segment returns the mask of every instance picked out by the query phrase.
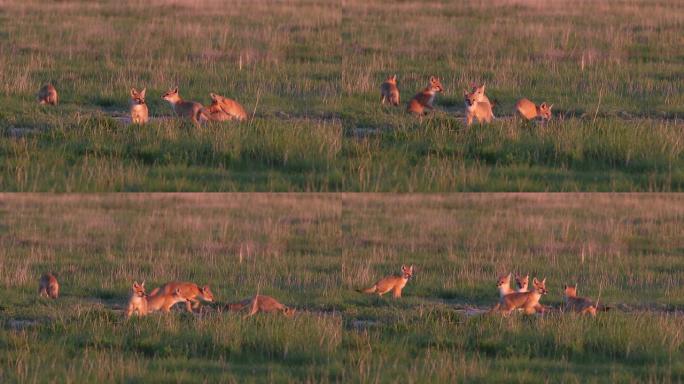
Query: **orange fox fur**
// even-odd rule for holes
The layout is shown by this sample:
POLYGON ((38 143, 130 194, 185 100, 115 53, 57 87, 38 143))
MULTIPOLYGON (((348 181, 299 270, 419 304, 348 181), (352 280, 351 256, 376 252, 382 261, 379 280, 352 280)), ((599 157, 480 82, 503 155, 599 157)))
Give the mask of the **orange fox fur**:
POLYGON ((545 102, 538 106, 531 101, 525 98, 523 98, 517 102, 515 106, 515 110, 520 117, 525 120, 531 120, 539 118, 543 121, 547 121, 551 119, 551 109, 554 105, 549 105, 545 102))
POLYGON ((178 290, 179 296, 183 298, 186 302, 186 310, 191 313, 193 309, 197 309, 200 305, 200 300, 207 302, 213 302, 214 298, 213 294, 209 286, 199 287, 196 283, 173 281, 167 283, 161 287, 154 290, 149 295, 156 295, 160 293, 165 295, 169 295, 178 290))
POLYGON ((59 284, 56 277, 53 273, 46 273, 41 276, 39 283, 39 294, 41 297, 45 296, 53 299, 57 299, 59 295, 59 284))
POLYGON ((44 84, 40 89, 37 96, 39 104, 43 104, 56 105, 58 104, 58 96, 56 88, 51 84, 44 84))
POLYGON ((252 316, 260 312, 267 313, 276 312, 280 312, 287 316, 292 316, 296 311, 295 309, 285 306, 272 297, 264 295, 257 295, 252 298, 245 299, 239 302, 228 304, 227 303, 226 308, 233 311, 240 311, 246 308, 250 311, 247 317, 252 316))
POLYGON ((381 103, 383 106, 386 102, 394 106, 398 106, 400 103, 400 97, 399 90, 397 86, 397 76, 396 74, 392 76, 388 76, 381 86, 381 103))
POLYGON ((517 292, 504 296, 501 308, 502 312, 506 315, 510 314, 514 310, 519 308, 523 309, 526 314, 533 314, 539 311, 543 311, 543 307, 539 303, 541 296, 546 294, 547 292, 545 285, 546 278, 540 282, 534 277, 533 284, 533 289, 528 292, 523 292, 519 293, 517 292))
POLYGON ((492 107, 492 105, 489 100, 485 95, 485 85, 481 85, 483 86, 475 87, 472 92, 464 91, 464 95, 466 110, 466 125, 470 126, 475 119, 480 123, 490 123, 494 118, 492 107))
POLYGON ((393 291, 393 298, 400 298, 402 291, 409 279, 413 276, 414 270, 413 264, 409 267, 402 265, 401 270, 401 274, 386 277, 378 281, 371 287, 365 289, 357 290, 360 292, 370 294, 377 294, 381 296, 388 292, 393 291))
POLYGON ((406 110, 411 113, 422 115, 426 113, 426 109, 430 110, 434 110, 433 104, 436 94, 443 91, 443 87, 438 77, 431 76, 427 87, 422 91, 416 94, 409 102, 406 110))

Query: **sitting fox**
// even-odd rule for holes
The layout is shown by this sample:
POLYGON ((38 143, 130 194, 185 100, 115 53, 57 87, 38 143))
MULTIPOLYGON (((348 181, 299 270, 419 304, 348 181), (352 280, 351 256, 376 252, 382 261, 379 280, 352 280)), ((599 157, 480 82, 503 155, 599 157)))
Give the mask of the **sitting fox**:
POLYGON ((357 290, 358 292, 370 294, 377 294, 381 296, 388 292, 393 291, 393 298, 400 298, 403 289, 411 277, 413 277, 414 271, 413 264, 409 267, 402 265, 401 270, 401 274, 386 277, 378 281, 371 287, 364 289, 357 290))
POLYGON ((381 105, 384 105, 386 102, 394 106, 398 106, 400 103, 400 97, 399 90, 397 86, 397 76, 396 74, 392 76, 388 76, 381 86, 381 105))
POLYGON ((39 283, 39 295, 42 297, 48 297, 53 299, 57 299, 59 295, 59 284, 54 273, 46 273, 41 276, 39 283))
POLYGON ((295 309, 285 306, 272 297, 264 295, 257 295, 252 298, 245 299, 239 302, 227 304, 226 309, 233 311, 240 311, 246 308, 250 311, 246 316, 249 317, 261 312, 265 313, 280 312, 286 316, 292 316, 296 311, 295 309))

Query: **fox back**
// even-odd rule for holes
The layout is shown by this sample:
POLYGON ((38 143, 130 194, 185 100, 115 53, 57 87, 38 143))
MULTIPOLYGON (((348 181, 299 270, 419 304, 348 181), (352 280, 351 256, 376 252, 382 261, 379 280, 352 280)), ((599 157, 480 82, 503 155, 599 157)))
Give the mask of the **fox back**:
POLYGON ((532 120, 538 118, 543 121, 547 121, 551 119, 551 109, 554 105, 550 105, 545 102, 538 106, 531 101, 525 98, 523 98, 516 103, 515 107, 515 111, 522 119, 527 120, 532 120))
POLYGON ((57 299, 59 295, 59 284, 56 277, 53 273, 46 273, 41 276, 39 283, 39 296, 46 296, 53 299, 57 299))
POLYGON ((504 311, 508 313, 518 308, 523 308, 526 314, 532 314, 536 312, 541 296, 546 294, 547 292, 545 285, 546 279, 539 281, 535 278, 533 281, 533 290, 526 292, 514 293, 504 296, 504 301, 502 306, 504 311))
POLYGON ((392 76, 388 76, 386 80, 382 83, 381 88, 381 104, 385 104, 386 101, 393 106, 398 106, 400 103, 400 96, 399 91, 397 85, 397 76, 396 74, 392 76))
POLYGON ((175 304, 188 301, 181 295, 179 288, 170 293, 171 294, 162 292, 158 289, 155 289, 147 298, 148 312, 161 311, 168 313, 175 304))
POLYGON ((359 290, 359 292, 366 293, 374 293, 381 296, 386 293, 392 291, 395 298, 401 298, 401 292, 409 280, 414 274, 414 269, 413 264, 409 267, 402 265, 401 270, 401 274, 386 277, 378 281, 371 287, 365 289, 359 290))
POLYGON ((583 313, 591 314, 592 316, 596 316, 597 307, 595 303, 591 300, 587 298, 577 296, 577 286, 566 285, 564 289, 565 302, 566 308, 572 311, 583 313))
POLYGON ((408 112, 416 114, 425 114, 425 109, 434 110, 433 104, 436 94, 443 91, 443 87, 438 77, 431 76, 427 87, 422 91, 416 94, 409 102, 407 108, 408 112))
POLYGON ((130 94, 131 98, 130 103, 130 108, 131 120, 133 124, 146 124, 149 120, 148 108, 145 102, 146 88, 139 92, 134 88, 132 88, 130 94))
POLYGON ((51 84, 44 84, 40 89, 38 93, 38 100, 39 104, 58 105, 58 96, 56 88, 51 84))
POLYGON ((228 116, 230 120, 243 121, 247 119, 247 114, 242 105, 236 101, 232 99, 224 97, 220 95, 214 93, 210 93, 210 96, 214 105, 218 106, 219 109, 228 116))

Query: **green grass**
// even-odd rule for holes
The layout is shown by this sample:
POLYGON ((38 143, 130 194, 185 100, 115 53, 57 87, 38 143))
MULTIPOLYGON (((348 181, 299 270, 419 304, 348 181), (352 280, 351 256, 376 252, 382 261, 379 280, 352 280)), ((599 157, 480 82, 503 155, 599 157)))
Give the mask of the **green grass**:
POLYGON ((92 3, 21 1, 6 1, 0 12, 0 191, 359 191, 677 191, 684 188, 683 106, 681 36, 683 7, 678 2, 626 1, 472 2, 394 2, 390 7, 384 1, 233 1, 229 6, 220 1, 166 2, 104 1, 92 3), (178 84, 182 97, 207 103, 209 91, 237 99, 254 118, 243 124, 213 124, 199 128, 176 120, 160 94, 178 84), (464 128, 462 90, 472 82, 486 82, 488 95, 499 102, 494 112, 499 119, 491 126, 464 128), (421 121, 405 114, 404 104, 432 75, 439 75, 446 90, 436 98, 437 113, 421 121), (515 101, 522 97, 554 103, 555 119, 544 128, 510 119, 515 101), (129 88, 145 88, 153 122, 147 127, 129 127, 120 119, 127 113, 129 88), (398 73, 403 104, 399 109, 379 107, 379 85, 389 73, 398 73), (61 104, 55 108, 39 107, 34 96, 41 84, 50 81, 60 90, 61 104))
POLYGON ((321 195, 313 194, 129 195, 3 195, 0 203, 0 382, 194 382, 198 381, 249 382, 454 382, 678 382, 684 379, 683 296, 682 197, 677 195, 534 194, 530 195, 321 195), (218 305, 264 292, 299 310, 294 318, 264 315, 246 319, 237 314, 213 311, 192 315, 180 311, 124 321, 122 312, 132 281, 145 279, 150 288, 176 278, 211 285, 218 305), (469 315, 464 307, 485 309, 497 302, 496 276, 510 271, 548 277, 549 294, 541 302, 558 308, 563 284, 577 282, 581 293, 616 308, 595 318, 552 312, 542 317, 469 315), (361 295, 353 290, 396 271, 402 263, 416 264, 416 277, 407 284, 402 300, 361 295), (36 297, 38 275, 47 270, 58 272, 63 294, 56 302, 36 297))

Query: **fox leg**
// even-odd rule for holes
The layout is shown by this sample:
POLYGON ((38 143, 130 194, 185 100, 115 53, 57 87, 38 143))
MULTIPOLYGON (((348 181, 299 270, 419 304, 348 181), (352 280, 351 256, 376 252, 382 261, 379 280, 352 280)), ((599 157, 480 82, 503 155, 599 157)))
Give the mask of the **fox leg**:
POLYGON ((393 289, 393 297, 396 299, 401 298, 401 289, 397 287, 396 287, 394 288, 393 289))
POLYGON ((473 121, 473 116, 470 114, 469 113, 466 117, 466 124, 467 126, 471 126, 473 121))
POLYGON ((596 310, 595 306, 588 306, 580 311, 581 314, 589 314, 592 316, 596 316, 596 310))
POLYGON ((386 101, 386 97, 383 93, 383 95, 381 95, 381 105, 384 105, 386 101))

